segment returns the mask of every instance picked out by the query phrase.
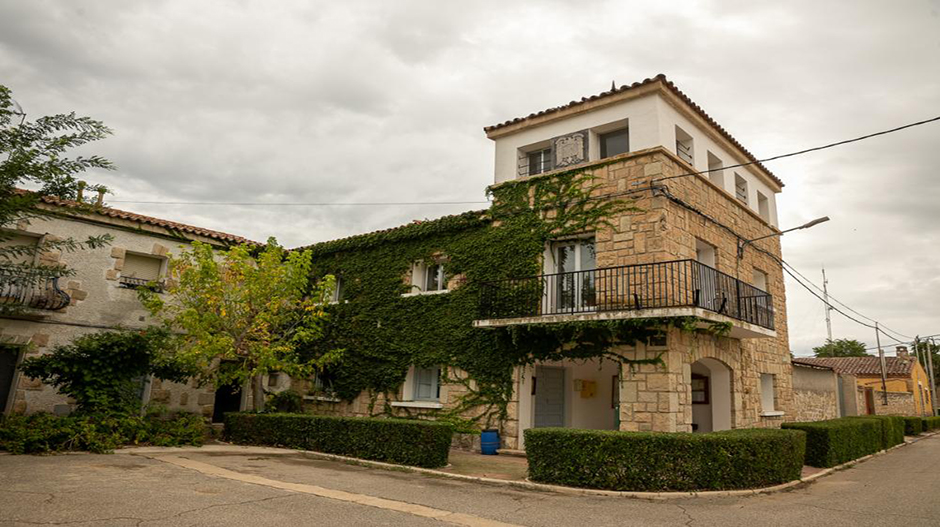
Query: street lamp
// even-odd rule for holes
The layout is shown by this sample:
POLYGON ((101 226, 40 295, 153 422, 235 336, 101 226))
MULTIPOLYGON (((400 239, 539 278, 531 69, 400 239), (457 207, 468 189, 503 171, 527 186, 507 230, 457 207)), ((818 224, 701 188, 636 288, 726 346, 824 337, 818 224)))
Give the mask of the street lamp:
POLYGON ((753 239, 749 240, 739 240, 738 249, 738 257, 739 259, 743 258, 744 250, 747 245, 760 240, 777 236, 781 236, 786 233, 797 230, 806 229, 831 220, 827 215, 813 220, 799 226, 753 239))

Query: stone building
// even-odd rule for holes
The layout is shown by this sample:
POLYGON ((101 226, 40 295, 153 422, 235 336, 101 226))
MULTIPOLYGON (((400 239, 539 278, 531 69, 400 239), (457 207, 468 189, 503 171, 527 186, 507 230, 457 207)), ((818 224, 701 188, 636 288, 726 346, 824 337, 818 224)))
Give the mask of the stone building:
POLYGON ((905 346, 897 346, 896 357, 885 357, 885 378, 883 383, 880 357, 875 356, 822 358, 804 358, 796 359, 799 363, 830 367, 839 374, 854 376, 857 380, 857 388, 852 394, 857 397, 858 414, 926 416, 932 415, 930 384, 928 375, 922 365, 910 354, 905 346))
POLYGON ((802 358, 793 358, 792 362, 793 370, 793 412, 791 417, 793 421, 818 421, 859 414, 856 393, 856 378, 852 375, 836 373, 834 369, 828 366, 804 362, 802 358))
MULTIPOLYGON (((114 239, 110 246, 65 253, 49 251, 35 257, 43 264, 63 264, 74 270, 76 274, 26 289, 1 279, 2 301, 18 303, 29 309, 13 318, 0 318, 0 411, 21 413, 42 411, 66 414, 72 409, 70 402, 51 387, 19 374, 14 367, 26 356, 45 353, 82 335, 119 328, 143 328, 150 324, 149 315, 140 303, 135 289, 151 281, 160 282, 166 273, 167 256, 196 240, 221 248, 236 244, 253 242, 233 235, 105 207, 96 207, 92 213, 78 213, 74 202, 45 197, 40 206, 51 215, 20 222, 7 228, 14 236, 7 244, 39 244, 41 240, 53 238, 83 240, 91 236, 110 234, 114 239)), ((213 387, 197 387, 191 384, 164 383, 154 380, 142 387, 142 401, 160 403, 171 409, 197 412, 211 417, 217 396, 213 387)), ((240 400, 228 401, 228 409, 239 409, 240 400)))
MULTIPOLYGON (((492 296, 523 283, 539 291, 542 299, 536 313, 523 317, 505 306, 494 308, 472 323, 483 331, 515 325, 556 324, 581 321, 697 317, 701 328, 717 322, 731 327, 721 336, 670 329, 644 343, 616 349, 627 360, 661 359, 661 364, 628 365, 611 360, 545 362, 516 370, 508 419, 500 424, 505 447, 522 449, 522 431, 531 427, 558 426, 579 428, 689 432, 754 427, 777 427, 784 419, 793 417, 793 392, 776 202, 784 184, 665 76, 659 76, 484 129, 495 145, 494 189, 578 171, 594 177, 593 200, 631 199, 640 210, 606 219, 615 227, 603 226, 545 244, 541 275, 488 284, 492 296)), ((439 369, 413 367, 391 404, 401 409, 447 409, 463 388, 439 383, 439 369)), ((376 401, 365 394, 348 402, 319 396, 316 411, 363 415, 376 401)), ((418 268, 420 282, 439 269, 418 268)))

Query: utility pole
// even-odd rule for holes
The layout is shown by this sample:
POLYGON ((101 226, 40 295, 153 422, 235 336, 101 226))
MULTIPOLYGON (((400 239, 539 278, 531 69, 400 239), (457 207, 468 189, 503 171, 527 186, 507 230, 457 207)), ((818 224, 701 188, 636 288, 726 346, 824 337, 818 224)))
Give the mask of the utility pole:
POLYGON ((880 362, 881 375, 883 395, 883 405, 888 406, 888 395, 886 385, 886 363, 884 353, 880 343, 880 330, 878 326, 878 322, 875 322, 876 340, 879 354, 880 362))
POLYGON ((934 376, 934 371, 932 359, 932 350, 935 345, 933 337, 931 336, 927 342, 927 348, 928 376, 930 381, 931 409, 931 414, 932 416, 936 415, 937 402, 936 387, 934 376))
POLYGON ((822 267, 823 285, 825 308, 825 314, 828 338, 828 341, 832 342, 832 334, 831 319, 830 315, 831 307, 829 301, 827 289, 827 280, 824 266, 822 267))

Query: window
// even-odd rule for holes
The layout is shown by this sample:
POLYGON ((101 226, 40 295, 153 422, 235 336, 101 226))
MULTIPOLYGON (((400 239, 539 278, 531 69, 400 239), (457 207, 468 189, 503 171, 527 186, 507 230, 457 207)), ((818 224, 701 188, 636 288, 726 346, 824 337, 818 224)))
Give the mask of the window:
POLYGON ((444 292, 448 290, 447 277, 444 264, 439 262, 428 264, 419 262, 414 265, 412 272, 412 294, 444 292))
POLYGON ((599 135, 600 153, 602 159, 629 152, 629 136, 627 128, 621 129, 599 135))
POLYGON ((691 376, 691 400, 692 404, 701 404, 705 405, 709 404, 709 378, 703 375, 692 373, 691 376))
POLYGON ((22 252, 28 248, 33 248, 37 246, 39 241, 39 237, 4 231, 0 233, 0 261, 16 264, 32 264, 36 256, 34 251, 26 253, 22 252), (18 250, 10 250, 14 247, 23 248, 18 250))
POLYGON ((768 275, 762 271, 755 269, 753 271, 752 285, 762 291, 766 292, 768 287, 767 283, 768 279, 768 275))
POLYGON ((341 277, 335 275, 335 285, 333 293, 331 299, 331 303, 338 303, 342 300, 343 292, 343 281, 341 277))
POLYGON ((708 179, 721 188, 724 188, 724 181, 723 164, 722 160, 710 152, 707 153, 708 161, 708 179))
POLYGON ((773 374, 761 374, 760 379, 760 389, 762 409, 762 413, 777 413, 775 409, 774 383, 775 379, 773 374))
POLYGON ((679 158, 691 165, 693 165, 693 140, 691 136, 676 125, 675 129, 676 141, 676 152, 679 158))
POLYGON ((155 257, 130 253, 126 253, 124 263, 122 268, 120 281, 123 286, 128 287, 136 287, 145 286, 152 282, 157 282, 160 280, 163 266, 163 259, 155 257))
POLYGON ((583 271, 590 271, 596 269, 596 262, 595 241, 594 237, 557 241, 552 244, 552 256, 554 260, 555 286, 554 309, 563 311, 567 310, 578 311, 591 309, 595 304, 595 280, 594 273, 583 271))
POLYGON ((713 268, 716 268, 716 247, 700 239, 696 239, 696 261, 713 268))
POLYGON ((439 383, 440 367, 428 368, 422 368, 414 367, 413 385, 413 400, 418 401, 440 401, 440 387, 439 383))
POLYGON ((770 221, 770 217, 769 202, 768 198, 759 191, 757 192, 758 206, 758 210, 760 217, 769 223, 770 221))
POLYGON ((549 148, 528 153, 526 157, 528 170, 526 175, 535 175, 550 171, 552 168, 552 150, 549 148))
POLYGON ((279 383, 280 375, 281 374, 274 372, 268 374, 268 381, 267 383, 268 387, 277 387, 279 383))
POLYGON ((735 190, 736 198, 744 204, 748 204, 748 185, 746 180, 742 177, 739 174, 735 173, 735 190))

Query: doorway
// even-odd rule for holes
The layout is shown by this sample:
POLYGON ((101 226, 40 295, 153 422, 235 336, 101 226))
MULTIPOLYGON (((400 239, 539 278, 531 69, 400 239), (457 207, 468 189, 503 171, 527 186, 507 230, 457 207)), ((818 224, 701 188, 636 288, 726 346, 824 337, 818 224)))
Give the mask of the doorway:
POLYGON ((0 414, 5 413, 8 405, 11 401, 13 397, 13 384, 16 374, 16 369, 20 348, 12 346, 0 346, 0 414))
POLYGON ((535 398, 534 404, 535 408, 534 427, 565 427, 565 369, 557 367, 537 366, 535 374, 535 383, 533 387, 535 398))
POLYGON ((554 261, 554 309, 559 312, 576 312, 592 310, 596 304, 595 293, 595 279, 594 272, 596 265, 595 241, 594 237, 559 241, 552 244, 552 257, 554 261))
POLYGON ((703 358, 691 365, 691 380, 692 426, 693 432, 708 432, 732 429, 732 404, 731 369, 720 360, 709 358, 703 358))
POLYGON ((871 388, 864 388, 865 392, 866 412, 867 415, 874 415, 875 413, 874 390, 871 388))
POLYGON ((224 422, 224 414, 228 412, 236 412, 241 410, 242 390, 240 386, 234 385, 225 385, 218 388, 215 393, 212 423, 219 423, 224 422))

